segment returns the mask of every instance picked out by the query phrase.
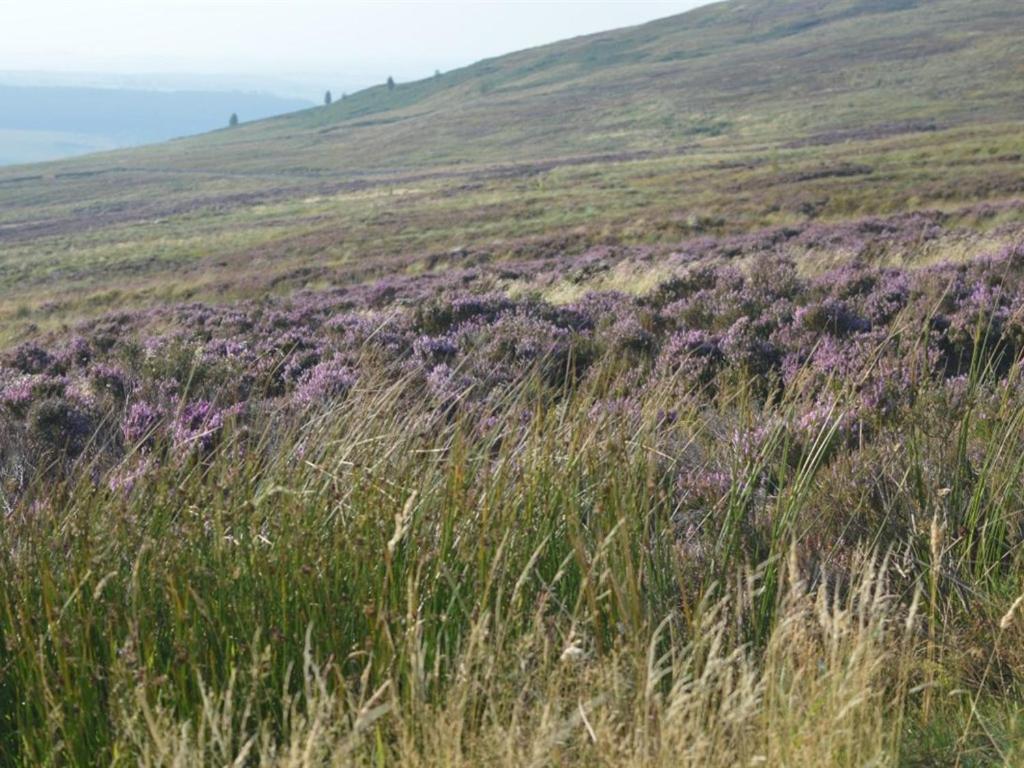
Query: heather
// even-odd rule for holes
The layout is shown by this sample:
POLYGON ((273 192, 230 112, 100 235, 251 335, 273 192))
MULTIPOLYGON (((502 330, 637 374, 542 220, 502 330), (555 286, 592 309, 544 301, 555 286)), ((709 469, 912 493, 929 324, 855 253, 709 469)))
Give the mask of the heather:
POLYGON ((758 402, 793 401, 804 411, 801 423, 813 424, 818 413, 828 413, 844 389, 853 393, 845 407, 843 430, 868 430, 912 404, 915 386, 927 383, 948 388, 981 371, 1004 380, 1024 346, 1024 319, 1020 314, 1024 284, 1024 243, 1011 244, 961 263, 918 268, 875 267, 856 257, 837 268, 806 277, 776 245, 786 238, 866 251, 893 240, 892 228, 860 225, 873 239, 842 229, 824 234, 764 232, 656 259, 661 280, 640 295, 585 288, 592 275, 652 257, 638 249, 598 249, 537 264, 509 262, 480 269, 450 270, 438 276, 393 278, 345 289, 231 305, 190 305, 105 316, 61 337, 21 344, 0 355, 0 412, 6 440, 3 455, 8 496, 18 497, 27 478, 88 463, 107 469, 135 461, 200 456, 212 450, 229 424, 247 425, 341 402, 367 377, 384 376, 406 380, 420 411, 449 418, 459 414, 485 424, 496 405, 532 374, 532 397, 556 401, 593 381, 605 382, 607 407, 633 408, 648 392, 666 387, 713 404, 739 383, 758 402), (582 284, 575 301, 553 304, 536 288, 555 276, 582 284), (521 288, 524 274, 533 290, 521 288))
POLYGON ((1020 642, 1021 460, 1024 248, 1013 239, 961 262, 899 268, 871 262, 894 239, 892 228, 850 224, 813 234, 815 246, 837 249, 839 266, 807 273, 786 249, 807 232, 768 232, 717 241, 694 241, 670 255, 615 246, 527 262, 510 261, 235 304, 192 304, 110 314, 8 349, 2 356, 3 588, 0 610, 0 755, 10 764, 227 764, 930 765, 964 756, 981 766, 1019 761, 1020 642), (599 289, 603 274, 655 270, 632 293, 599 289), (580 288, 569 302, 545 298, 551 285, 569 280, 580 288), (851 231, 869 238, 852 254, 851 231))

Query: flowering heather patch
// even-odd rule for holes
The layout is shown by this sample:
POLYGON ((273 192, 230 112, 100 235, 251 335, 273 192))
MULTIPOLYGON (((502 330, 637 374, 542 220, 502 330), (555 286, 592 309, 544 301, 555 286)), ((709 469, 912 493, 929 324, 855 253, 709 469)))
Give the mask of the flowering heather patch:
POLYGON ((129 409, 121 426, 124 439, 129 446, 144 446, 151 441, 156 428, 163 418, 159 409, 146 402, 140 401, 133 404, 129 409))
POLYGON ((27 413, 26 420, 29 434, 36 443, 48 451, 63 452, 70 456, 76 456, 82 452, 93 434, 95 426, 89 413, 78 407, 73 402, 61 398, 53 397, 34 402, 27 413))
POLYGON ((203 452, 212 449, 224 425, 224 414, 208 401, 201 400, 187 404, 173 421, 173 442, 176 448, 184 452, 198 451, 203 452))
MULTIPOLYGON (((482 406, 530 375, 554 394, 584 384, 611 364, 619 369, 615 399, 635 397, 667 380, 678 388, 713 392, 725 381, 746 381, 762 397, 794 396, 807 403, 809 424, 837 387, 854 386, 867 417, 886 418, 908 403, 918 379, 956 378, 981 365, 1005 374, 1024 348, 1024 244, 1011 245, 968 262, 915 269, 878 268, 859 261, 816 276, 801 277, 788 257, 779 255, 780 244, 792 241, 835 247, 852 234, 900 240, 929 233, 937 217, 924 216, 792 232, 776 231, 699 246, 706 252, 758 255, 747 267, 678 261, 673 274, 642 296, 593 291, 570 305, 558 306, 533 297, 513 299, 497 290, 493 273, 473 270, 442 282, 428 277, 430 297, 422 300, 418 278, 387 278, 387 291, 356 287, 224 307, 196 305, 113 315, 82 325, 68 341, 24 344, 5 354, 0 372, 0 407, 4 419, 27 426, 35 402, 67 402, 27 429, 51 450, 62 443, 81 450, 84 425, 107 424, 111 439, 95 441, 95 449, 116 456, 141 442, 207 453, 224 427, 224 410, 265 403, 282 412, 295 411, 343 398, 363 374, 413 377, 441 410, 482 406)), ((565 258, 564 270, 612 258, 606 251, 565 258)))
POLYGON ((4 355, 4 361, 9 368, 24 374, 40 374, 54 371, 55 358, 46 350, 34 342, 21 345, 4 355))
POLYGON ((17 412, 25 409, 31 404, 34 394, 34 383, 32 377, 9 371, 4 374, 0 374, 4 383, 0 393, 0 403, 11 412, 17 412))
POLYGON ((118 401, 124 401, 129 397, 133 384, 129 377, 121 367, 105 363, 99 363, 89 369, 87 374, 92 382, 94 388, 98 394, 106 394, 118 401))
POLYGON ((724 359, 718 338, 707 331, 696 329, 675 332, 664 341, 657 360, 656 371, 660 376, 678 376, 684 381, 703 386, 710 384, 724 359))
POLYGON ((296 402, 302 405, 314 405, 320 403, 329 403, 338 399, 346 394, 356 384, 356 376, 352 369, 338 360, 320 363, 304 374, 295 391, 294 398, 296 402))

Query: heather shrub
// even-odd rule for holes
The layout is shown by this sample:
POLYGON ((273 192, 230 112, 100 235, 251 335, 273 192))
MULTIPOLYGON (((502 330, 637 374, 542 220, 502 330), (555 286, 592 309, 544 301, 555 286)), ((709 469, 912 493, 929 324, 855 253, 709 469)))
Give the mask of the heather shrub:
POLYGON ((207 400, 197 400, 183 406, 173 419, 172 436, 175 448, 181 454, 208 454, 218 443, 225 424, 226 413, 207 400))
POLYGON ((706 386, 712 383, 724 359, 718 338, 701 329, 676 333, 669 337, 663 345, 658 358, 656 368, 662 376, 677 377, 700 386, 706 386))
POLYGON ((45 349, 37 343, 24 343, 4 355, 4 362, 5 366, 23 374, 33 374, 37 375, 57 372, 52 369, 56 359, 45 349))
POLYGON ((462 294, 451 297, 443 297, 435 299, 416 309, 413 323, 423 334, 440 335, 467 321, 489 322, 494 320, 503 313, 515 308, 515 304, 504 296, 492 294, 462 294))
POLYGON ((328 404, 343 397, 356 383, 357 379, 355 371, 341 360, 335 360, 328 362, 320 363, 306 372, 302 377, 294 395, 295 401, 302 406, 308 406, 316 404, 328 404))
POLYGON ((95 433, 96 423, 85 410, 66 399, 54 397, 36 401, 28 411, 26 419, 28 438, 44 452, 73 459, 79 456, 95 433))
POLYGON ((101 363, 93 366, 89 369, 87 374, 91 382, 94 391, 97 395, 109 397, 119 404, 125 402, 134 389, 134 385, 129 374, 118 366, 101 363))
POLYGON ((836 336, 847 336, 853 333, 869 331, 871 327, 869 322, 860 318, 842 301, 832 299, 828 299, 822 302, 816 302, 802 307, 796 312, 795 321, 802 329, 818 334, 830 334, 836 336))
POLYGON ((158 426, 162 423, 164 416, 159 408, 143 401, 139 401, 130 406, 122 425, 122 432, 125 443, 130 448, 139 448, 146 449, 152 447, 158 426))
POLYGON ((717 270, 709 265, 701 265, 690 269, 661 283, 645 301, 657 309, 662 309, 670 305, 684 300, 701 291, 713 289, 717 283, 718 275, 717 270))

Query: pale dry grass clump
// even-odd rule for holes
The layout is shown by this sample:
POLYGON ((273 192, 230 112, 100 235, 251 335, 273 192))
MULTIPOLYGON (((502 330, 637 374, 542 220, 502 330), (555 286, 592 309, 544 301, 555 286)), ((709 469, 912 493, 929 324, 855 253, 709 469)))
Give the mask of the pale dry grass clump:
MULTIPOLYGON (((531 631, 511 643, 493 616, 481 616, 472 627, 443 700, 435 702, 391 679, 364 698, 329 690, 329 669, 315 664, 307 643, 300 694, 285 694, 278 710, 287 714, 284 723, 258 719, 258 702, 238 695, 235 677, 219 692, 202 686, 202 717, 177 722, 169 711, 153 708, 141 693, 122 723, 124 738, 143 766, 259 765, 293 768, 328 765, 489 766, 884 766, 898 764, 900 739, 911 681, 917 625, 916 608, 905 609, 890 591, 888 560, 865 557, 852 583, 821 584, 812 589, 794 573, 781 600, 779 620, 762 650, 742 641, 737 630, 761 589, 759 577, 749 573, 728 589, 726 598, 705 601, 691 623, 670 615, 652 631, 644 655, 629 647, 597 659, 580 638, 563 647, 553 642, 539 609, 531 631), (238 731, 239 721, 252 725, 238 731)), ((424 690, 441 684, 434 671, 421 667, 412 671, 424 690)), ((258 681, 265 659, 256 658, 247 674, 258 681)))

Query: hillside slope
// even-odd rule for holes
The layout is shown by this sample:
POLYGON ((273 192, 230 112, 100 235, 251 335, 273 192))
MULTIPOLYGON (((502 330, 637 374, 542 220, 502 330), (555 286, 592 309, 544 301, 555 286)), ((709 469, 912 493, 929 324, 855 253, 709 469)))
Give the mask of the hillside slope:
POLYGON ((1017 0, 733 0, 641 26, 574 39, 481 62, 466 68, 390 90, 383 85, 354 95, 333 105, 142 151, 99 159, 95 163, 205 170, 319 172, 364 171, 465 162, 483 163, 575 155, 654 150, 712 141, 819 139, 867 130, 886 131, 1024 118, 1024 15, 1017 0))
MULTIPOLYGON (((599 245, 644 244, 678 250, 685 239, 931 209, 951 211, 998 203, 998 227, 1019 216, 1019 206, 1003 207, 1024 195, 1020 121, 1024 116, 1024 16, 1015 0, 735 0, 642 26, 585 37, 493 59, 425 81, 370 89, 338 103, 188 139, 49 164, 0 169, 0 341, 22 339, 85 315, 186 300, 219 301, 343 285, 387 275, 445 269, 453 252, 488 260, 561 253, 599 245)), ((927 258, 961 258, 966 249, 954 245, 927 258)))

